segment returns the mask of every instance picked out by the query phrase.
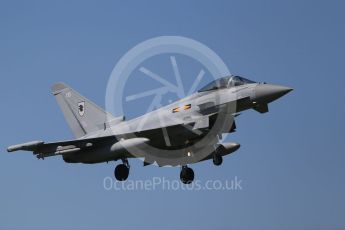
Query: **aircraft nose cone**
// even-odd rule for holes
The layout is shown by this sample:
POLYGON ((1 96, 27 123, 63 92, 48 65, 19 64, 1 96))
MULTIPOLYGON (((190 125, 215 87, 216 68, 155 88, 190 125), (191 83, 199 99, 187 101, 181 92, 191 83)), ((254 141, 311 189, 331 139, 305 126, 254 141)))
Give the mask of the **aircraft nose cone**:
POLYGON ((288 87, 276 85, 266 84, 260 84, 255 87, 255 101, 257 101, 259 103, 269 103, 281 97, 289 92, 293 90, 293 89, 288 87))

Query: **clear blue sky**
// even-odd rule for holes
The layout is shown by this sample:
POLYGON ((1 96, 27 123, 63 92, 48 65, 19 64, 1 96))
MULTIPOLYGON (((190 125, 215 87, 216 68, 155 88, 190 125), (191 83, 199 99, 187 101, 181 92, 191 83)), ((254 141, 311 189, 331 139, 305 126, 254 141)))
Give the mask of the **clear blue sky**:
MULTIPOLYGON (((344 119, 345 115, 344 104, 345 3, 341 1, 209 1, 205 3, 198 1, 83 1, 8 1, 0 0, 0 15, 1 142, 0 171, 0 229, 146 229, 164 228, 173 229, 345 229, 345 190, 344 119), (66 164, 58 157, 39 161, 27 152, 8 154, 5 150, 8 145, 38 139, 53 141, 73 138, 49 89, 53 83, 61 81, 66 82, 103 107, 107 81, 113 67, 123 54, 135 45, 149 38, 162 35, 175 35, 193 38, 209 46, 225 61, 232 73, 240 74, 252 79, 290 86, 294 88, 293 92, 270 106, 270 113, 263 115, 250 110, 237 119, 238 132, 229 138, 242 144, 241 149, 233 155, 226 157, 221 167, 214 167, 211 162, 205 162, 192 166, 199 179, 232 179, 235 175, 243 180, 243 191, 106 191, 103 187, 103 178, 112 175, 115 164, 81 165, 66 164)), ((142 167, 142 161, 132 160, 131 179, 138 180, 160 176, 178 180, 179 168, 142 167)))

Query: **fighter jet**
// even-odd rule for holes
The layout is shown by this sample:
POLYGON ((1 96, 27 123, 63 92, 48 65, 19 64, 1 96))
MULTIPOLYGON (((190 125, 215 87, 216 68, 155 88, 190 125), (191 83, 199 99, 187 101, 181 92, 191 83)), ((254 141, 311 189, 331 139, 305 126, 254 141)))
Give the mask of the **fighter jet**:
POLYGON ((194 171, 188 166, 195 163, 206 160, 212 160, 214 165, 218 166, 222 164, 224 156, 239 150, 240 144, 233 142, 222 143, 222 136, 236 131, 235 118, 243 111, 253 109, 261 113, 268 113, 268 104, 283 96, 292 90, 288 87, 264 83, 255 82, 239 76, 232 75, 217 79, 202 88, 194 94, 133 119, 127 121, 124 116, 116 117, 105 111, 70 87, 62 83, 54 84, 51 89, 63 113, 66 120, 76 139, 71 140, 47 143, 43 141, 35 141, 9 146, 6 151, 11 152, 20 150, 31 151, 41 160, 52 156, 61 156, 66 163, 80 163, 91 164, 121 160, 123 162, 117 165, 114 171, 115 178, 120 181, 125 181, 128 177, 130 169, 128 158, 142 158, 144 166, 154 164, 161 166, 171 165, 181 167, 180 178, 183 183, 188 184, 194 180, 194 171))

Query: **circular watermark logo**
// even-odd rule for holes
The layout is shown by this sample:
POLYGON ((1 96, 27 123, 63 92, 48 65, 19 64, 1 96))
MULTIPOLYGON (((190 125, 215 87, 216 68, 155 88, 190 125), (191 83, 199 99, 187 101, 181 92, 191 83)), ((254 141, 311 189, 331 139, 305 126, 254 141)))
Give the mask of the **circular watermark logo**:
POLYGON ((216 53, 202 43, 189 38, 177 36, 161 36, 144 41, 132 48, 118 61, 109 78, 106 91, 105 104, 106 110, 112 114, 125 115, 124 102, 136 100, 145 97, 152 99, 148 105, 144 115, 128 121, 119 122, 112 126, 111 121, 114 117, 108 117, 109 127, 118 140, 132 140, 134 144, 127 148, 128 152, 137 157, 143 158, 146 163, 156 163, 161 166, 170 166, 185 165, 197 162, 206 158, 214 151, 224 128, 232 127, 233 119, 232 115, 236 110, 236 104, 221 107, 220 94, 210 92, 194 93, 206 74, 214 80, 225 76, 229 76, 230 72, 226 65, 216 53), (177 56, 188 57, 203 66, 188 87, 186 84, 181 69, 190 67, 178 65, 177 56), (174 81, 163 77, 154 70, 155 66, 149 67, 145 66, 146 61, 168 56, 171 67, 172 74, 174 81), (125 96, 125 87, 131 79, 134 79, 133 84, 144 85, 143 79, 136 79, 137 71, 152 81, 156 81, 160 87, 141 90, 133 95, 125 96), (162 102, 164 95, 169 93, 176 96, 177 100, 164 106, 162 102), (201 107, 211 105, 215 105, 217 111, 205 113, 200 112, 201 107), (212 127, 208 126, 212 123, 212 127))

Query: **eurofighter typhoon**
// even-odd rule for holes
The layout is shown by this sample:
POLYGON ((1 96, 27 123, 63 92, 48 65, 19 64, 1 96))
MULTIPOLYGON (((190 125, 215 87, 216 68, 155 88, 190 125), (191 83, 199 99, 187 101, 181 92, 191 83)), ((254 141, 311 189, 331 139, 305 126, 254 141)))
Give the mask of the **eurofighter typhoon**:
POLYGON ((217 79, 205 86, 195 93, 180 100, 131 120, 126 121, 124 117, 115 117, 81 95, 70 87, 62 83, 58 83, 52 86, 52 93, 56 98, 66 120, 76 139, 71 140, 47 143, 43 141, 35 141, 9 146, 6 151, 11 152, 20 150, 31 151, 38 159, 42 159, 53 156, 61 156, 66 163, 79 163, 92 164, 119 160, 123 163, 117 165, 114 171, 115 178, 120 181, 127 180, 130 171, 129 158, 142 158, 144 166, 154 164, 161 166, 177 166, 181 168, 180 178, 183 183, 191 183, 194 179, 194 172, 188 165, 206 160, 212 160, 214 165, 221 166, 224 156, 239 150, 240 144, 234 142, 222 143, 222 136, 236 131, 235 119, 242 111, 253 109, 261 113, 268 113, 268 104, 290 92, 291 88, 282 86, 255 82, 239 76, 228 76, 217 79))

